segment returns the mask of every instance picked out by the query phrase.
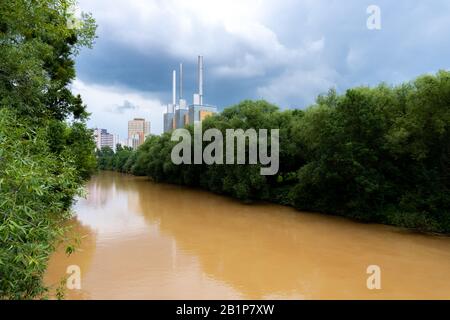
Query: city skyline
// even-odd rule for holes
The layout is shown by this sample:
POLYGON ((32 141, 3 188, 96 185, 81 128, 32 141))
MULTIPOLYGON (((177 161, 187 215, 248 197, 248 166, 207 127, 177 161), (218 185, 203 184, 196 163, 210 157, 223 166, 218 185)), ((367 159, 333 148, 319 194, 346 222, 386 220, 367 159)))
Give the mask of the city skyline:
POLYGON ((97 150, 100 150, 104 147, 109 147, 115 152, 117 145, 121 145, 123 147, 130 147, 134 149, 143 144, 145 140, 151 133, 151 122, 146 120, 145 118, 134 118, 127 121, 128 127, 128 132, 126 138, 115 133, 107 128, 100 128, 98 127, 90 129, 93 130, 93 135, 97 150))
MULTIPOLYGON (((183 63, 179 63, 179 68, 178 79, 176 70, 172 70, 172 99, 171 103, 167 104, 163 119, 163 132, 169 132, 174 129, 181 128, 188 124, 195 124, 201 122, 207 117, 217 113, 217 107, 204 103, 204 64, 203 56, 199 55, 197 67, 197 83, 198 87, 196 92, 192 97, 192 103, 188 103, 187 99, 183 97, 183 88, 184 84, 183 77, 183 63)), ((144 118, 135 118, 132 120, 128 121, 128 132, 126 140, 120 139, 118 134, 110 134, 114 138, 110 138, 107 129, 94 128, 94 136, 96 140, 97 149, 108 146, 115 150, 117 144, 130 147, 134 149, 144 143, 146 137, 151 134, 150 125, 150 121, 146 122, 144 118), (130 129, 130 126, 142 126, 136 122, 139 121, 145 123, 145 129, 140 130, 130 129), (102 142, 108 138, 108 144, 102 142), (136 133, 140 137, 133 137, 136 133)), ((128 103, 128 107, 132 106, 128 103)))

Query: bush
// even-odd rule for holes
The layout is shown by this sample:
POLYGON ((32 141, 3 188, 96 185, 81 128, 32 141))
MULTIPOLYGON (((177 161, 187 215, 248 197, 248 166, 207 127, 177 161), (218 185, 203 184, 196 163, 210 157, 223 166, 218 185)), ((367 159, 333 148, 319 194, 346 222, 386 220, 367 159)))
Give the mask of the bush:
POLYGON ((32 131, 29 125, 20 121, 8 109, 0 109, 0 299, 29 299, 43 296, 47 290, 42 283, 42 279, 50 253, 54 250, 55 241, 62 235, 63 229, 60 223, 71 215, 69 209, 74 196, 80 194, 81 186, 74 158, 59 156, 50 151, 45 128, 32 131))
POLYGON ((74 57, 83 46, 91 47, 95 37, 96 24, 90 14, 83 14, 80 28, 70 28, 66 20, 71 17, 68 9, 75 5, 75 0, 9 0, 0 2, 0 177, 0 299, 29 299, 42 297, 46 290, 41 281, 47 260, 54 247, 54 242, 62 232, 61 221, 70 216, 69 209, 75 195, 79 194, 81 184, 97 169, 92 132, 87 129, 85 124, 88 114, 80 96, 73 95, 69 87, 75 76, 74 57))

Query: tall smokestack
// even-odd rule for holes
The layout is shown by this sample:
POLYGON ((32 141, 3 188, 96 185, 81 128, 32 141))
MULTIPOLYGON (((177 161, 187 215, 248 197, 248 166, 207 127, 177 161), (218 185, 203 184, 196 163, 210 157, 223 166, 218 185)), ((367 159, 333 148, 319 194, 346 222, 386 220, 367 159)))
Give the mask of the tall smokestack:
POLYGON ((198 56, 198 83, 199 87, 198 91, 199 95, 200 105, 203 105, 203 56, 198 56))
POLYGON ((180 99, 183 99, 183 65, 184 64, 180 63, 180 84, 179 82, 180 88, 180 99))
POLYGON ((177 71, 173 70, 173 89, 172 96, 173 94, 172 104, 175 105, 176 105, 176 72, 177 71))

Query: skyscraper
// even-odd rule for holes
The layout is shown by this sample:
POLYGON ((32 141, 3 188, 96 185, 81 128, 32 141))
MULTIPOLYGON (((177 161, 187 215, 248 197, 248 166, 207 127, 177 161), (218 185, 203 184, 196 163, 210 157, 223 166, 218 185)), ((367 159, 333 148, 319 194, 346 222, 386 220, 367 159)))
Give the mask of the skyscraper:
POLYGON ((134 119, 129 121, 128 124, 128 138, 130 142, 131 140, 131 145, 129 145, 135 149, 144 143, 145 139, 150 133, 150 122, 145 121, 145 119, 141 118, 136 118, 134 119))

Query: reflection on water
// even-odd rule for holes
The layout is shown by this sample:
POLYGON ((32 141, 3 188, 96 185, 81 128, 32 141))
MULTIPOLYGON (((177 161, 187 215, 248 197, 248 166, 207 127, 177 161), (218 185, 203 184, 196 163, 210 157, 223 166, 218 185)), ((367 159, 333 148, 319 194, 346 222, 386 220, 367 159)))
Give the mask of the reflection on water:
POLYGON ((63 249, 53 255, 45 278, 46 284, 56 284, 64 275, 68 265, 80 265, 82 276, 82 291, 67 290, 66 299, 265 299, 269 298, 298 299, 367 299, 395 298, 450 299, 450 281, 446 281, 450 268, 450 238, 428 236, 413 234, 392 227, 359 224, 340 218, 299 212, 291 208, 267 204, 245 205, 231 199, 206 192, 175 186, 153 183, 145 179, 105 171, 93 178, 88 187, 88 197, 79 201, 75 207, 77 215, 73 222, 76 231, 84 237, 79 251, 70 257, 64 256, 63 249), (382 275, 382 290, 368 290, 366 268, 373 264, 381 266, 382 275))

